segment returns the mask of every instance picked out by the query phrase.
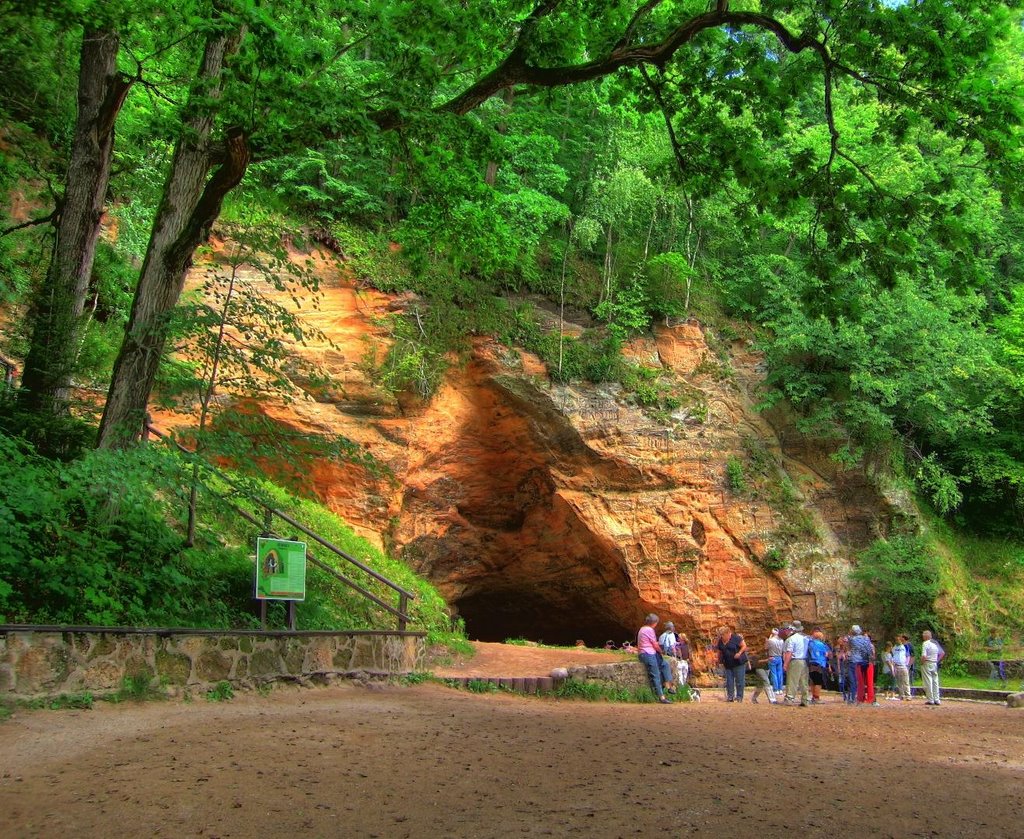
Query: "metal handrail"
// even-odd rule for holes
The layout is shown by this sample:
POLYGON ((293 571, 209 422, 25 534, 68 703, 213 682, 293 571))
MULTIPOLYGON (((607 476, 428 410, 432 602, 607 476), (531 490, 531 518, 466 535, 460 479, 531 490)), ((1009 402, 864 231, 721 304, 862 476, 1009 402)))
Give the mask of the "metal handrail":
POLYGON ((223 501, 237 514, 265 531, 269 531, 272 520, 275 516, 376 580, 397 592, 399 596, 399 606, 395 608, 338 571, 307 552, 307 559, 317 567, 333 576, 379 606, 397 617, 399 631, 405 631, 409 621, 408 608, 409 601, 415 599, 415 594, 385 577, 345 551, 306 527, 289 515, 267 504, 243 489, 225 473, 168 435, 153 426, 147 419, 143 425, 143 440, 152 434, 173 444, 177 449, 191 458, 198 458, 204 467, 214 473, 232 488, 264 511, 267 519, 262 523, 253 515, 245 511, 214 490, 208 488, 223 501))

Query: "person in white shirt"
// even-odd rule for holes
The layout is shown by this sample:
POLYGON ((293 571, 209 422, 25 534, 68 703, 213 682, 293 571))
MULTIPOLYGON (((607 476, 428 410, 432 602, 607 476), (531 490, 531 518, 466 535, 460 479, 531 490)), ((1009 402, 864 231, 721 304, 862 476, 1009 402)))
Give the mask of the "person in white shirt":
POLYGON ((909 658, 903 643, 898 637, 891 650, 892 665, 898 694, 900 701, 908 701, 911 697, 909 674, 909 658))
POLYGON ((923 684, 927 700, 926 705, 937 706, 941 704, 938 670, 938 665, 945 653, 939 644, 932 639, 932 632, 925 630, 922 634, 923 642, 921 657, 921 671, 923 684))
MULTIPOLYGON (((676 664, 677 655, 678 637, 675 631, 674 623, 670 622, 665 623, 666 629, 658 639, 663 655, 667 659, 672 659, 668 662, 670 674, 676 668, 672 665, 676 664)), ((667 691, 672 694, 676 694, 676 684, 669 679, 664 686, 667 691)))
POLYGON ((801 621, 793 621, 790 626, 794 633, 786 639, 783 662, 786 673, 786 687, 785 704, 793 704, 796 700, 796 694, 800 694, 800 707, 806 706, 809 692, 808 679, 807 654, 808 639, 803 633, 803 627, 801 621))

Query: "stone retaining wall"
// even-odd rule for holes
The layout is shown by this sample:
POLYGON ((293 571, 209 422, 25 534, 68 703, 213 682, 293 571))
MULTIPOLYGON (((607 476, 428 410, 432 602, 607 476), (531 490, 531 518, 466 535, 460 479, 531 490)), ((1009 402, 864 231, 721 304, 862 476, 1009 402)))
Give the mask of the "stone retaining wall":
POLYGON ((359 673, 378 675, 405 674, 424 667, 426 647, 424 632, 249 632, 0 626, 0 696, 27 698, 86 691, 98 694, 118 691, 126 677, 149 676, 153 684, 166 686, 173 692, 188 688, 203 689, 224 680, 243 688, 279 680, 305 681, 359 673))
MULTIPOLYGON (((583 665, 567 669, 568 677, 579 680, 592 680, 602 682, 610 686, 621 687, 630 689, 649 686, 646 668, 637 660, 627 660, 609 664, 583 665)), ((691 669, 687 684, 696 687, 712 687, 717 682, 709 672, 696 672, 691 669)), ((674 676, 675 674, 676 662, 673 658, 670 662, 674 676)))
POLYGON ((610 686, 632 689, 636 688, 647 687, 649 683, 644 666, 638 661, 625 661, 607 664, 585 665, 568 668, 568 678, 584 681, 598 681, 610 686))
MULTIPOLYGON (((969 674, 985 678, 989 677, 992 670, 992 664, 988 661, 967 661, 963 662, 965 668, 969 674)), ((1008 680, 1013 680, 1024 679, 1024 661, 1008 659, 1004 661, 1004 667, 1008 680)))

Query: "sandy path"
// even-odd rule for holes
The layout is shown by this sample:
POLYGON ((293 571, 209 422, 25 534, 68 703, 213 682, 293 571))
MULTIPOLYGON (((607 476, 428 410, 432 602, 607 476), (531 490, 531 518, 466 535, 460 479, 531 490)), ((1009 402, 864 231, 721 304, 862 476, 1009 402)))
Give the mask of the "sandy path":
POLYGON ((226 703, 99 704, 93 711, 21 711, 0 727, 0 834, 4 837, 249 837, 253 836, 384 837, 629 836, 696 833, 764 839, 777 836, 1020 837, 1024 823, 1024 713, 990 705, 946 702, 939 708, 891 703, 879 708, 849 708, 841 703, 805 708, 725 704, 717 694, 699 705, 607 705, 498 694, 478 695, 427 684, 415 687, 281 689, 264 698, 251 693, 226 703))
POLYGON ((488 642, 472 642, 476 654, 468 659, 441 666, 432 666, 431 671, 439 677, 462 677, 495 676, 520 677, 548 676, 553 668, 579 665, 612 663, 624 660, 635 660, 635 654, 585 648, 571 649, 508 645, 488 642))

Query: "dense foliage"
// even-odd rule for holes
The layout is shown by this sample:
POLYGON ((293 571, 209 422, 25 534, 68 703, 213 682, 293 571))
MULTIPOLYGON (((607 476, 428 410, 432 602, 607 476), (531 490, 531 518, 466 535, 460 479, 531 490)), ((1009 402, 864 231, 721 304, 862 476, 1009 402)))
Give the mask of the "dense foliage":
MULTIPOLYGON (((416 304, 392 321, 393 347, 363 360, 382 388, 430 397, 451 357, 472 334, 489 333, 542 356, 555 380, 620 380, 637 401, 666 413, 682 402, 619 356, 624 341, 658 322, 697 317, 724 348, 743 334, 764 352, 769 375, 764 406, 787 404, 807 432, 824 439, 839 461, 907 477, 938 512, 969 531, 1019 538, 1024 522, 1024 218, 1021 211, 1024 44, 1018 0, 842 3, 837 0, 734 2, 579 0, 397 3, 392 0, 182 0, 171 13, 150 0, 0 3, 0 59, 8 82, 0 92, 0 186, 13 210, 0 239, 0 302, 8 306, 0 352, 28 361, 27 382, 3 426, 35 438, 42 452, 69 459, 82 444, 81 418, 96 400, 78 403, 70 382, 108 391, 100 444, 117 447, 138 427, 155 383, 165 398, 191 388, 204 411, 211 403, 222 350, 210 337, 223 324, 260 337, 230 356, 251 384, 253 369, 284 368, 276 330, 297 338, 297 325, 247 292, 233 311, 194 297, 179 301, 184 274, 214 222, 246 242, 255 206, 264 221, 289 218, 342 256, 367 283, 417 292, 416 304), (52 233, 78 209, 80 239, 52 233), (98 194, 107 210, 105 239, 96 213, 84 212, 98 194), (88 155, 97 137, 113 147, 109 159, 88 155), (168 364, 168 350, 188 344, 196 354, 168 364), (98 116, 83 125, 90 101, 98 116)), ((283 250, 262 232, 246 259, 283 250)), ((209 291, 220 302, 236 300, 234 287, 209 291)))
MULTIPOLYGON (((187 512, 190 465, 165 447, 147 446, 124 453, 93 451, 66 466, 38 456, 25 442, 0 433, 0 535, 0 622, 59 624, 182 626, 254 628, 258 625, 251 606, 255 529, 230 509, 214 491, 216 479, 206 474, 195 545, 186 548, 182 526, 187 512)), ((389 559, 323 508, 264 481, 249 481, 248 492, 288 513, 416 596, 410 605, 414 626, 440 637, 451 629, 446 605, 437 592, 400 562, 389 559)), ((307 599, 297 611, 300 629, 394 628, 395 618, 321 570, 310 567, 307 599)), ((316 552, 319 558, 352 577, 360 575, 327 551, 316 552)), ((398 603, 393 593, 368 578, 360 581, 386 602, 398 603)), ((259 514, 246 497, 235 492, 231 501, 259 514)), ((271 613, 279 626, 284 615, 271 613)))

